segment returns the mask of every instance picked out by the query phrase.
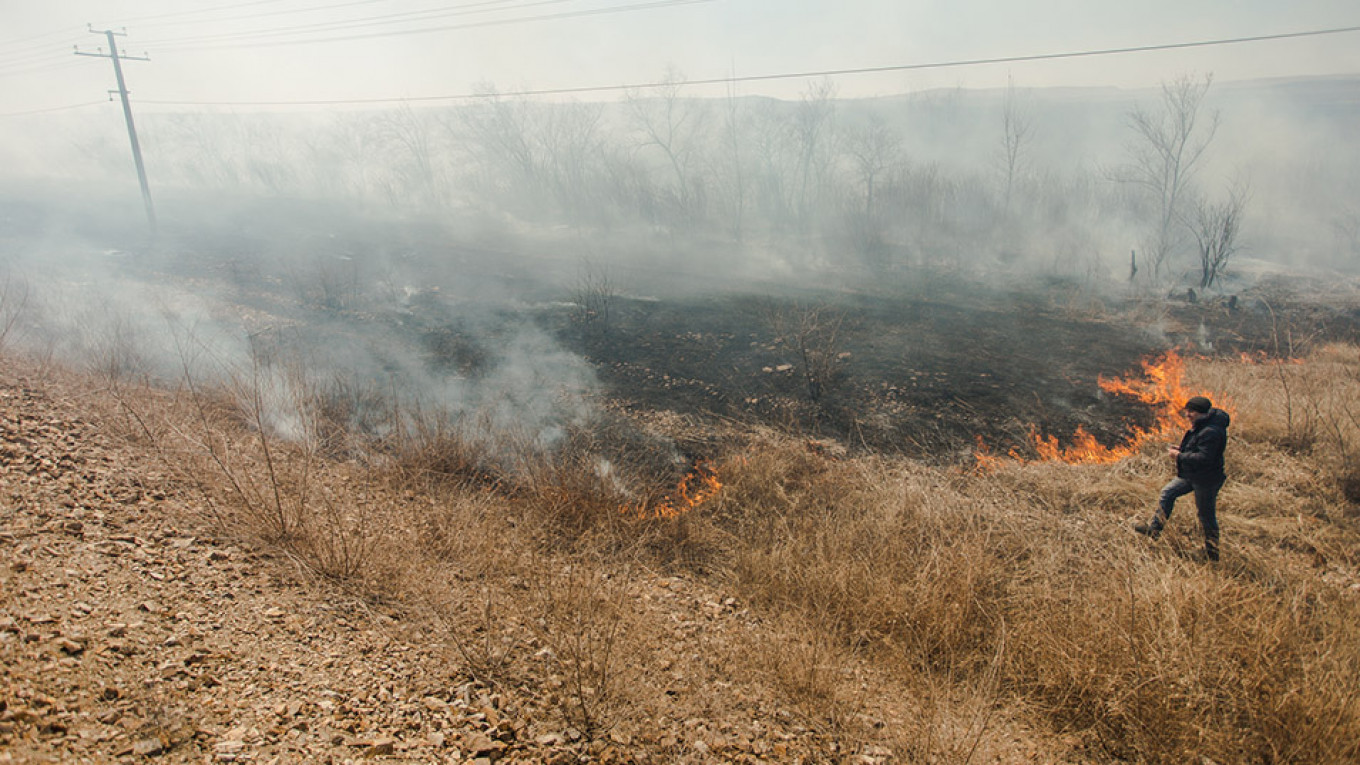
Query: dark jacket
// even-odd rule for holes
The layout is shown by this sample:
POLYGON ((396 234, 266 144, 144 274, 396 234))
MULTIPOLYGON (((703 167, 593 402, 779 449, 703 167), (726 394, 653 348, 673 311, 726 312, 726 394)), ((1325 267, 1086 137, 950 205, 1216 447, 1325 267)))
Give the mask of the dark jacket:
POLYGON ((1225 411, 1213 407, 1206 417, 1199 419, 1183 437, 1177 459, 1177 476, 1190 481, 1224 479, 1224 453, 1230 417, 1225 411))

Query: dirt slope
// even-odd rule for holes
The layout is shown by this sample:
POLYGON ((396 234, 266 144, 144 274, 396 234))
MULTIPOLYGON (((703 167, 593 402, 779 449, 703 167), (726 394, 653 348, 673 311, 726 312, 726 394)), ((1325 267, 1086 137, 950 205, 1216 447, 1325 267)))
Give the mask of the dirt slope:
MULTIPOLYGON (((653 577, 635 588, 633 608, 648 611, 672 660, 666 697, 689 701, 628 715, 592 741, 551 712, 540 691, 554 679, 528 677, 522 686, 487 688, 462 677, 450 653, 413 618, 313 587, 286 560, 218 538, 195 509, 193 497, 170 479, 153 458, 103 432, 91 403, 104 393, 89 390, 89 381, 28 369, 8 358, 0 377, 0 708, 0 762, 348 762, 374 758, 395 762, 884 762, 896 759, 890 749, 862 741, 850 744, 791 713, 766 691, 718 676, 704 658, 760 628, 757 618, 723 595, 679 578, 653 577)), ((990 734, 986 749, 1034 751, 1013 736, 990 734)), ((892 729, 906 710, 882 708, 871 727, 892 729)))

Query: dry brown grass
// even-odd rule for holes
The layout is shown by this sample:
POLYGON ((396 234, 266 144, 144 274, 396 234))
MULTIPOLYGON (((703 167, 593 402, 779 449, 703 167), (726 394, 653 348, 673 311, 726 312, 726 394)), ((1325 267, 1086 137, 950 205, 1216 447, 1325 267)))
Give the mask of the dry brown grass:
POLYGON ((724 489, 717 499, 680 518, 637 520, 619 510, 636 496, 598 468, 599 434, 580 436, 559 451, 491 469, 472 442, 437 428, 382 446, 383 460, 335 462, 308 441, 272 436, 250 394, 188 390, 123 399, 121 417, 130 435, 156 446, 200 491, 224 528, 282 549, 309 570, 367 593, 420 605, 446 636, 451 658, 485 683, 505 682, 546 662, 555 681, 542 692, 567 721, 596 734, 641 712, 669 681, 658 660, 660 626, 629 605, 636 585, 659 570, 679 572, 730 592, 762 619, 749 644, 712 652, 708 660, 848 741, 886 741, 900 756, 954 762, 981 761, 1001 725, 1023 719, 1075 741, 1097 760, 1184 762, 1204 755, 1218 762, 1348 762, 1360 756, 1360 540, 1352 489, 1359 438, 1360 359, 1354 346, 1323 348, 1299 365, 1192 360, 1187 372, 1235 411, 1229 455, 1230 481, 1220 498, 1225 560, 1213 566, 1192 558, 1199 543, 1193 508, 1183 504, 1160 542, 1131 535, 1128 522, 1147 516, 1166 473, 1165 458, 1151 452, 1109 467, 1017 463, 984 475, 883 458, 835 459, 770 433, 746 433, 717 459, 724 489), (875 730, 867 710, 905 709, 897 725, 875 730))
POLYGON ((798 613, 907 676, 923 673, 967 679, 1000 665, 1006 696, 1046 716, 1058 730, 1077 732, 1109 757, 1178 762, 1204 753, 1222 761, 1339 762, 1355 757, 1360 726, 1360 642, 1355 512, 1345 493, 1356 433, 1350 402, 1360 401, 1355 348, 1331 348, 1289 367, 1198 361, 1190 366, 1197 383, 1231 393, 1225 400, 1239 413, 1222 511, 1229 554, 1220 566, 1205 566, 1190 555, 1199 546, 1192 508, 1182 508, 1163 544, 1148 546, 1128 532, 1128 521, 1147 516, 1166 471, 1163 458, 1151 453, 1114 466, 1016 465, 981 477, 869 460, 826 464, 792 446, 764 450, 731 476, 724 503, 742 529, 733 574, 744 594, 778 612, 798 613), (1308 450, 1281 452, 1277 429, 1290 404, 1316 428, 1308 450), (1294 383, 1286 392, 1280 374, 1294 383))

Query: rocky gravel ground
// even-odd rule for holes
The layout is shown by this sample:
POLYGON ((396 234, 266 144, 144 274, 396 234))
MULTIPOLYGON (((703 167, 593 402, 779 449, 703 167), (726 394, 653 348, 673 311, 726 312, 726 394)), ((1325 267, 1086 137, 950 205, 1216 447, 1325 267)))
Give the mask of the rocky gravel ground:
MULTIPOLYGON (((409 763, 728 762, 885 762, 894 758, 891 749, 862 742, 850 746, 785 709, 766 692, 744 690, 704 661, 714 645, 752 629, 753 616, 699 583, 661 575, 640 584, 635 607, 652 611, 668 642, 662 676, 673 685, 661 698, 691 697, 689 702, 630 713, 608 731, 587 737, 550 710, 542 692, 554 679, 530 677, 521 685, 486 687, 467 678, 419 625, 396 610, 338 595, 302 577, 284 558, 221 538, 153 456, 105 433, 91 409, 89 382, 48 371, 24 371, 6 360, 0 383, 0 763, 194 762, 341 763, 375 759, 409 763), (723 703, 695 703, 706 694, 721 694, 723 703)), ((869 724, 882 730, 894 721, 887 717, 869 724)))

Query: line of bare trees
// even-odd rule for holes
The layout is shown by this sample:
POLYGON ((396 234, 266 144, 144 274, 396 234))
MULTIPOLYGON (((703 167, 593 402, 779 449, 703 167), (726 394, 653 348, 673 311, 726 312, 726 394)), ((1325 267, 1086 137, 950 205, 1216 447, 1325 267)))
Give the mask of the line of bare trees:
POLYGON ((992 160, 973 167, 950 166, 908 146, 904 124, 861 104, 848 113, 829 80, 810 83, 796 102, 739 96, 732 89, 722 98, 690 97, 683 74, 670 70, 659 88, 627 94, 621 104, 539 101, 481 86, 477 100, 441 110, 399 109, 300 117, 239 117, 183 114, 158 117, 146 130, 155 172, 163 182, 291 195, 324 195, 422 213, 459 209, 506 215, 530 225, 567 225, 596 231, 635 228, 677 237, 796 244, 783 250, 843 261, 851 254, 866 268, 898 268, 932 261, 976 266, 1022 258, 1072 275, 1135 249, 1134 272, 1157 285, 1179 276, 1198 251, 1198 285, 1211 287, 1241 246, 1249 185, 1238 179, 1214 195, 1200 179, 1218 124, 1218 115, 1204 107, 1211 80, 1187 78, 1163 85, 1160 101, 1130 110, 1125 161, 1102 176, 1044 169, 1033 147, 1040 130, 1031 96, 1010 84, 995 115, 992 160))

